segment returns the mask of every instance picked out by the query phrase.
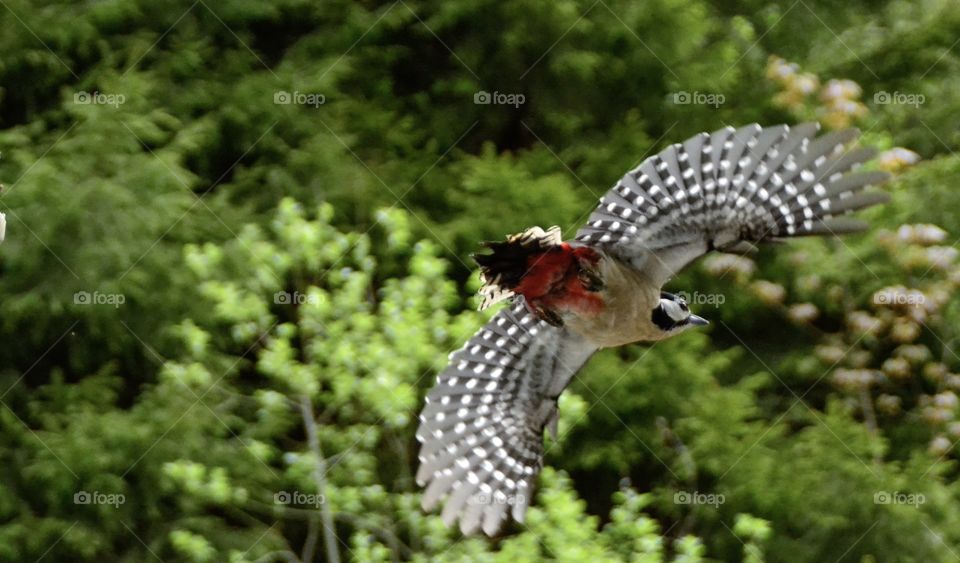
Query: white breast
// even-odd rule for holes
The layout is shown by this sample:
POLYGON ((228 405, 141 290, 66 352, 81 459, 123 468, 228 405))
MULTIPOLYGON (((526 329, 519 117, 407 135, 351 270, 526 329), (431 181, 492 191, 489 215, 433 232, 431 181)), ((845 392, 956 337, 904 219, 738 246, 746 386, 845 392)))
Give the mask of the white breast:
POLYGON ((603 310, 599 314, 587 316, 565 315, 564 320, 567 327, 583 336, 600 347, 612 347, 639 341, 653 341, 661 339, 666 336, 652 321, 652 312, 659 302, 660 288, 642 273, 604 254, 598 266, 605 285, 601 293, 604 300, 603 310))

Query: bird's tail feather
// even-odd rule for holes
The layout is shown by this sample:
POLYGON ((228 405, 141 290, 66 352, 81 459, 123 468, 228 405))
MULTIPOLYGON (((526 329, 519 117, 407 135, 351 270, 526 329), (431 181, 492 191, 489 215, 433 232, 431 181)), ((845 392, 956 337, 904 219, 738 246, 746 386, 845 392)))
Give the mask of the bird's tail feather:
POLYGON ((479 254, 473 256, 480 266, 483 284, 480 290, 482 298, 479 309, 483 310, 494 304, 514 296, 514 290, 520 283, 529 270, 530 258, 541 254, 546 250, 561 244, 562 240, 560 227, 554 226, 546 230, 539 227, 532 227, 520 233, 509 236, 505 241, 487 242, 483 245, 490 250, 490 254, 479 254))

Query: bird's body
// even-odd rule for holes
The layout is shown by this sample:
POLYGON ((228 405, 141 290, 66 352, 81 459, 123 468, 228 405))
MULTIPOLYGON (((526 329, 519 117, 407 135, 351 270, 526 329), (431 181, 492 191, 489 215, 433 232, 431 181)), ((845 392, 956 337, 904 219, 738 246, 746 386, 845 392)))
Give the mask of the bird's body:
POLYGON ((512 300, 454 354, 426 399, 417 436, 422 443, 417 481, 427 486, 422 504, 429 510, 446 496, 442 517, 449 524, 459 519, 462 532, 496 534, 509 514, 522 521, 543 462, 543 430, 556 428, 558 398, 580 367, 600 348, 666 339, 707 321, 691 313, 684 299, 661 290, 664 284, 690 262, 710 251, 742 252, 761 242, 792 236, 834 234, 861 230, 865 225, 840 216, 885 200, 886 194, 865 189, 886 179, 883 173, 853 171, 874 155, 869 149, 846 149, 857 133, 847 130, 816 137, 816 124, 795 126, 727 128, 670 146, 625 175, 602 199, 574 240, 562 241, 559 228, 532 227, 501 242, 485 243, 491 253, 476 256, 483 280, 481 309, 503 300, 512 300))
POLYGON ((527 273, 512 291, 523 298, 536 313, 558 326, 565 326, 599 348, 612 347, 640 341, 655 341, 664 338, 666 333, 652 322, 651 313, 661 298, 659 289, 644 273, 610 255, 582 244, 563 242, 549 247, 540 254, 530 256, 526 263, 527 273))
POLYGON ((649 342, 663 339, 668 335, 651 321, 651 313, 660 301, 660 290, 643 272, 635 269, 609 255, 603 255, 598 264, 598 276, 603 282, 603 289, 599 291, 601 304, 593 314, 582 314, 575 312, 565 317, 565 324, 572 331, 582 335, 590 342, 600 348, 619 346, 635 342, 649 342))

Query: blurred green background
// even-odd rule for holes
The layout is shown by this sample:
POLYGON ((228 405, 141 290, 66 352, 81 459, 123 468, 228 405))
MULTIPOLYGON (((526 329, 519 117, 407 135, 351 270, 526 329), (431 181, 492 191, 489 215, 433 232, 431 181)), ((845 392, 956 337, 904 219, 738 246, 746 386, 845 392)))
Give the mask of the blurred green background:
POLYGON ((0 556, 1 561, 538 561, 951 561, 960 558, 960 488, 957 484, 960 306, 956 240, 960 233, 960 14, 955 1, 699 0, 364 1, 142 0, 65 2, 6 0, 0 3, 0 206, 8 222, 0 257, 0 556), (873 229, 854 238, 795 241, 748 258, 709 257, 672 282, 713 325, 660 344, 602 351, 580 375, 561 401, 560 439, 548 443, 547 466, 527 521, 493 540, 462 537, 419 509, 414 432, 423 395, 452 351, 485 320, 476 308, 477 275, 469 256, 478 243, 532 226, 559 224, 570 237, 603 192, 647 155, 693 134, 729 125, 793 123, 818 119, 826 129, 859 126, 865 143, 885 151, 876 166, 895 172, 890 205, 864 213, 873 229))

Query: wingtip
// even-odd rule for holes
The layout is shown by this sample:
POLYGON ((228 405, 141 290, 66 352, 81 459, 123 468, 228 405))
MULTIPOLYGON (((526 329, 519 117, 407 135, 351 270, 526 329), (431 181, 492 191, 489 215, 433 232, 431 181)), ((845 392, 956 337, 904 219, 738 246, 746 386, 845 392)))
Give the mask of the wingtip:
POLYGON ((512 512, 512 516, 514 520, 520 524, 525 524, 526 510, 525 508, 518 504, 514 506, 512 512))
POLYGON ((792 126, 788 126, 790 130, 795 132, 797 131, 804 132, 809 131, 808 135, 809 134, 814 134, 820 131, 821 127, 820 123, 816 121, 805 121, 792 126))
POLYGON ((492 505, 485 510, 484 514, 482 530, 490 538, 497 536, 500 532, 506 519, 506 508, 503 506, 492 505))

